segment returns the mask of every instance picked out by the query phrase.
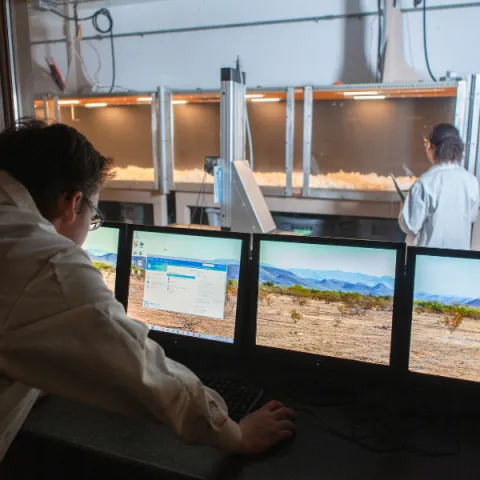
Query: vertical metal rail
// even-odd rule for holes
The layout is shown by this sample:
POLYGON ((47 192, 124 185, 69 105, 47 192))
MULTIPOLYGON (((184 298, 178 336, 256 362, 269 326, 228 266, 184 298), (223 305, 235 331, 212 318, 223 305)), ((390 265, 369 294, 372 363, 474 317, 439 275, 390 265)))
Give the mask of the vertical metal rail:
POLYGON ((0 60, 0 74, 1 98, 3 118, 0 119, 0 128, 10 125, 23 116, 34 116, 33 83, 28 14, 28 7, 27 2, 8 0, 1 0, 0 5, 0 49, 2 53, 0 60))
POLYGON ((312 144, 311 146, 312 136, 312 126, 313 104, 313 91, 311 86, 304 88, 304 108, 303 131, 303 183, 302 196, 309 196, 310 192, 310 187, 309 183, 311 168, 312 144))
POLYGON ((159 114, 160 106, 159 108, 160 87, 156 93, 151 93, 151 124, 152 146, 152 153, 154 176, 154 186, 155 190, 159 190, 161 193, 161 171, 159 155, 160 145, 159 125, 160 121, 159 118, 159 114))
POLYGON ((294 143, 295 108, 295 90, 292 86, 287 89, 286 118, 286 135, 285 158, 286 184, 285 189, 285 196, 293 196, 293 177, 294 143))
POLYGON ((59 98, 58 96, 54 96, 53 99, 53 104, 54 120, 56 123, 60 122, 60 111, 59 98))
POLYGON ((468 171, 473 174, 478 175, 477 160, 478 156, 479 142, 480 106, 480 75, 477 75, 472 76, 470 102, 470 108, 468 136, 468 142, 466 145, 465 159, 466 165, 465 165, 468 171))
POLYGON ((221 68, 220 140, 221 174, 221 228, 225 230, 230 230, 232 223, 232 179, 233 162, 236 160, 243 160, 245 157, 245 74, 236 69, 230 68, 221 68))
POLYGON ((470 83, 470 79, 459 81, 457 87, 457 94, 455 112, 454 125, 456 126, 465 145, 467 145, 468 141, 468 121, 469 103, 470 83))
POLYGON ((170 190, 169 191, 171 173, 169 172, 171 164, 171 155, 172 151, 171 144, 171 96, 165 87, 160 87, 158 90, 157 95, 159 103, 159 126, 158 147, 159 163, 160 167, 159 176, 160 174, 159 182, 161 194, 168 194, 170 190))
POLYGON ((48 123, 49 115, 48 97, 43 95, 42 99, 44 116, 44 120, 48 123))

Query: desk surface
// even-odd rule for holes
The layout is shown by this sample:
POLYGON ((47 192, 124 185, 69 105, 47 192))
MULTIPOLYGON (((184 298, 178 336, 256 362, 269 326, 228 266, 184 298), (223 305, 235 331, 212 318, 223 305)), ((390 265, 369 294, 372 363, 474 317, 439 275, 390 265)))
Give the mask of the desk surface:
POLYGON ((125 462, 155 470, 161 479, 171 474, 176 478, 219 480, 238 479, 252 480, 279 479, 351 480, 358 479, 379 480, 392 479, 460 479, 464 480, 480 478, 479 442, 474 431, 461 437, 461 453, 455 456, 440 458, 432 458, 410 453, 379 454, 368 451, 359 446, 331 435, 306 412, 300 412, 297 421, 297 437, 292 441, 279 446, 263 456, 247 458, 227 455, 209 447, 183 445, 164 427, 110 413, 63 399, 52 397, 44 400, 32 411, 23 428, 22 432, 47 440, 51 440, 109 457, 111 461, 125 462))

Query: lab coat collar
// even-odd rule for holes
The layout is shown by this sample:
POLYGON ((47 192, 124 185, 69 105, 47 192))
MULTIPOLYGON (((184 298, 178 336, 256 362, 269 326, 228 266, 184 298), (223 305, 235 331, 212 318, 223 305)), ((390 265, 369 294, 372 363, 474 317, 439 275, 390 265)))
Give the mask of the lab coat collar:
POLYGON ((462 168, 463 168, 459 162, 440 162, 442 163, 435 164, 429 169, 432 171, 440 169, 452 169, 457 167, 462 168))
POLYGON ((42 228, 48 231, 56 231, 52 223, 43 217, 26 187, 4 170, 0 170, 0 207, 3 205, 13 205, 22 211, 33 215, 36 219, 38 225, 42 228))
POLYGON ((41 215, 33 199, 27 189, 18 181, 7 172, 4 170, 0 170, 0 204, 8 204, 17 206, 20 210, 32 213, 41 216, 41 215))

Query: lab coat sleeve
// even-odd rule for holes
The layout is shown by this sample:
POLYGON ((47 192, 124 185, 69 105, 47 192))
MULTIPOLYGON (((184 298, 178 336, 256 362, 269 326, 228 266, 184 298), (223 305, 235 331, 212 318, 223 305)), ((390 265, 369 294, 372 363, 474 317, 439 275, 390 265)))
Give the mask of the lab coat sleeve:
POLYGON ((59 254, 29 282, 10 315, 10 320, 0 342, 0 372, 4 375, 41 390, 115 411, 168 425, 184 442, 210 444, 229 451, 236 451, 241 443, 240 427, 228 417, 226 405, 218 394, 203 386, 196 376, 184 366, 167 358, 160 346, 147 338, 148 330, 144 324, 130 319, 105 285, 101 275, 93 266, 83 250, 77 247, 59 254), (22 309, 39 309, 35 321, 22 322, 22 309))
POLYGON ((418 180, 411 188, 405 200, 399 216, 399 225, 404 233, 416 235, 422 228, 427 217, 429 205, 428 199, 423 184, 418 180))

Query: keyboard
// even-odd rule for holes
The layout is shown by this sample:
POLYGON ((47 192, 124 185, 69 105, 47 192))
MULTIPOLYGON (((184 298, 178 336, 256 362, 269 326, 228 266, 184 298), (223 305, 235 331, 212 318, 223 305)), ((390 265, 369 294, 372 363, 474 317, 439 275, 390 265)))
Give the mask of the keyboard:
POLYGON ((263 390, 261 388, 245 385, 239 381, 218 377, 211 375, 198 376, 203 384, 215 391, 222 397, 227 405, 230 418, 236 421, 240 420, 246 416, 254 410, 263 394, 263 390))

